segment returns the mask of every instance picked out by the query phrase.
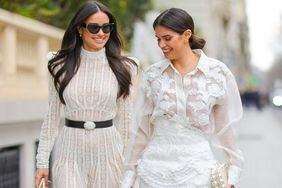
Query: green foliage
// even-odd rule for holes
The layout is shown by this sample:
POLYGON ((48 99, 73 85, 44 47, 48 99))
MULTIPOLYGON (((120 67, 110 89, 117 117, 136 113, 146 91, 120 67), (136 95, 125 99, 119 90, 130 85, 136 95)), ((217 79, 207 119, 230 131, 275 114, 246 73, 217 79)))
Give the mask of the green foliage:
MULTIPOLYGON (((78 9, 86 0, 22 0, 0 0, 0 8, 2 8, 30 18, 36 19, 43 22, 60 28, 65 29, 73 16, 78 9)), ((117 19, 119 26, 119 28, 126 42, 129 42, 132 36, 134 22, 137 20, 142 20, 147 11, 151 9, 152 5, 151 0, 101 0, 99 1, 106 5, 117 19)), ((125 48, 128 49, 129 48, 128 43, 125 43, 125 48)))
MULTIPOLYGON (((152 8, 152 5, 151 0, 101 0, 101 2, 102 2, 108 6, 108 7, 117 18, 120 25, 120 29, 127 40, 126 41, 130 40, 132 38, 134 22, 138 20, 143 20, 146 13, 148 11, 152 8)), ((125 47, 128 48, 128 46, 125 47)), ((126 45, 128 44, 127 42, 126 45)))

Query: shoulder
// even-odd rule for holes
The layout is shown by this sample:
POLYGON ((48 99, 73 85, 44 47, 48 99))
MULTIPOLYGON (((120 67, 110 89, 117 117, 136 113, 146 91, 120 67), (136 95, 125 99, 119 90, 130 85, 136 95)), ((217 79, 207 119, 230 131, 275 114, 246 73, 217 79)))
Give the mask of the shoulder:
POLYGON ((161 74, 168 65, 169 64, 168 60, 164 59, 165 60, 162 60, 151 65, 144 71, 147 73, 153 73, 157 75, 161 74))
POLYGON ((57 52, 53 51, 51 51, 47 53, 47 60, 49 61, 56 56, 57 52))
POLYGON ((146 68, 142 75, 142 78, 143 82, 147 82, 150 83, 154 81, 159 80, 157 78, 162 75, 163 72, 167 66, 168 61, 162 60, 162 61, 155 63, 146 68))
POLYGON ((209 73, 214 74, 221 74, 225 76, 227 76, 231 74, 232 74, 230 70, 226 64, 221 61, 220 60, 208 57, 207 60, 208 58, 209 73))

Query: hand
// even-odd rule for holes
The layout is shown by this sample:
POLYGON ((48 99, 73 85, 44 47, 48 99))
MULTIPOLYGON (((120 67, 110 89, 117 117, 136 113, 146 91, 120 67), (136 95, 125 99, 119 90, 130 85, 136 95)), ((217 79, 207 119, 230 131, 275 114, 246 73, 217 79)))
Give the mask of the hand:
POLYGON ((36 172, 35 181, 35 187, 38 188, 40 182, 43 177, 45 182, 46 187, 48 187, 48 184, 52 182, 48 180, 49 169, 47 168, 38 168, 36 172))

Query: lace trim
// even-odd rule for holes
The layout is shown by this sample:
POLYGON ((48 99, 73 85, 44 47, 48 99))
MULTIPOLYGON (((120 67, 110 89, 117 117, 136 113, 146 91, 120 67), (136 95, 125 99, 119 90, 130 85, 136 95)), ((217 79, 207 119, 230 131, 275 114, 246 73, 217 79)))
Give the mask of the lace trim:
POLYGON ((153 163, 148 161, 144 162, 143 162, 138 165, 138 172, 139 174, 145 182, 153 186, 169 186, 180 185, 182 184, 189 179, 200 173, 193 168, 191 168, 191 166, 194 161, 192 161, 188 163, 183 167, 177 169, 171 170, 167 170, 167 172, 163 171, 159 171, 159 169, 157 168, 153 168, 153 163))

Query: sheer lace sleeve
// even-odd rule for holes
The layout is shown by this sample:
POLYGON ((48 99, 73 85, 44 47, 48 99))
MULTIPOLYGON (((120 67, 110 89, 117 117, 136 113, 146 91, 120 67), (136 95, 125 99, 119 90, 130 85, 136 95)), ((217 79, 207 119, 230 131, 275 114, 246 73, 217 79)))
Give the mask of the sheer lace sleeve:
POLYGON ((232 125, 234 125, 237 121, 241 119, 242 115, 242 105, 239 92, 237 86, 235 79, 231 72, 227 70, 226 83, 226 96, 220 101, 215 106, 213 110, 213 116, 214 120, 213 129, 214 135, 218 142, 214 142, 215 146, 224 150, 230 164, 229 175, 228 183, 234 185, 238 184, 241 169, 244 161, 242 154, 237 145, 232 125))
MULTIPOLYGON (((48 78, 49 86, 48 110, 47 115, 46 115, 41 128, 41 132, 40 134, 38 150, 36 158, 37 162, 37 168, 49 168, 49 160, 50 154, 54 144, 56 136, 57 136, 60 119, 60 113, 61 103, 59 99, 59 97, 54 85, 52 76, 49 74, 48 78)), ((48 56, 48 60, 52 58, 52 56, 49 52, 48 56)))
MULTIPOLYGON (((132 127, 132 113, 133 105, 134 89, 135 81, 137 73, 137 68, 133 65, 126 63, 126 65, 130 71, 132 79, 132 84, 130 87, 130 91, 129 96, 128 96, 125 98, 121 97, 117 100, 117 104, 118 108, 116 117, 114 118, 115 124, 122 138, 125 149, 128 144, 130 127, 132 127)), ((138 62, 138 60, 134 58, 133 60, 137 62, 138 62)))
POLYGON ((136 168, 138 161, 142 154, 144 149, 148 143, 152 134, 153 129, 150 122, 150 118, 152 114, 153 109, 153 105, 151 96, 150 87, 145 75, 144 75, 142 79, 139 83, 136 99, 133 112, 134 116, 133 117, 133 126, 131 130, 131 134, 130 141, 129 145, 125 153, 125 165, 127 171, 123 182, 121 187, 129 187, 133 185, 135 180, 136 172, 136 168))
POLYGON ((128 143, 129 135, 129 129, 131 121, 132 105, 132 97, 133 93, 132 92, 132 87, 130 93, 126 98, 120 97, 117 102, 118 109, 117 114, 114 120, 115 120, 115 125, 117 128, 122 138, 124 146, 126 147, 128 143))

